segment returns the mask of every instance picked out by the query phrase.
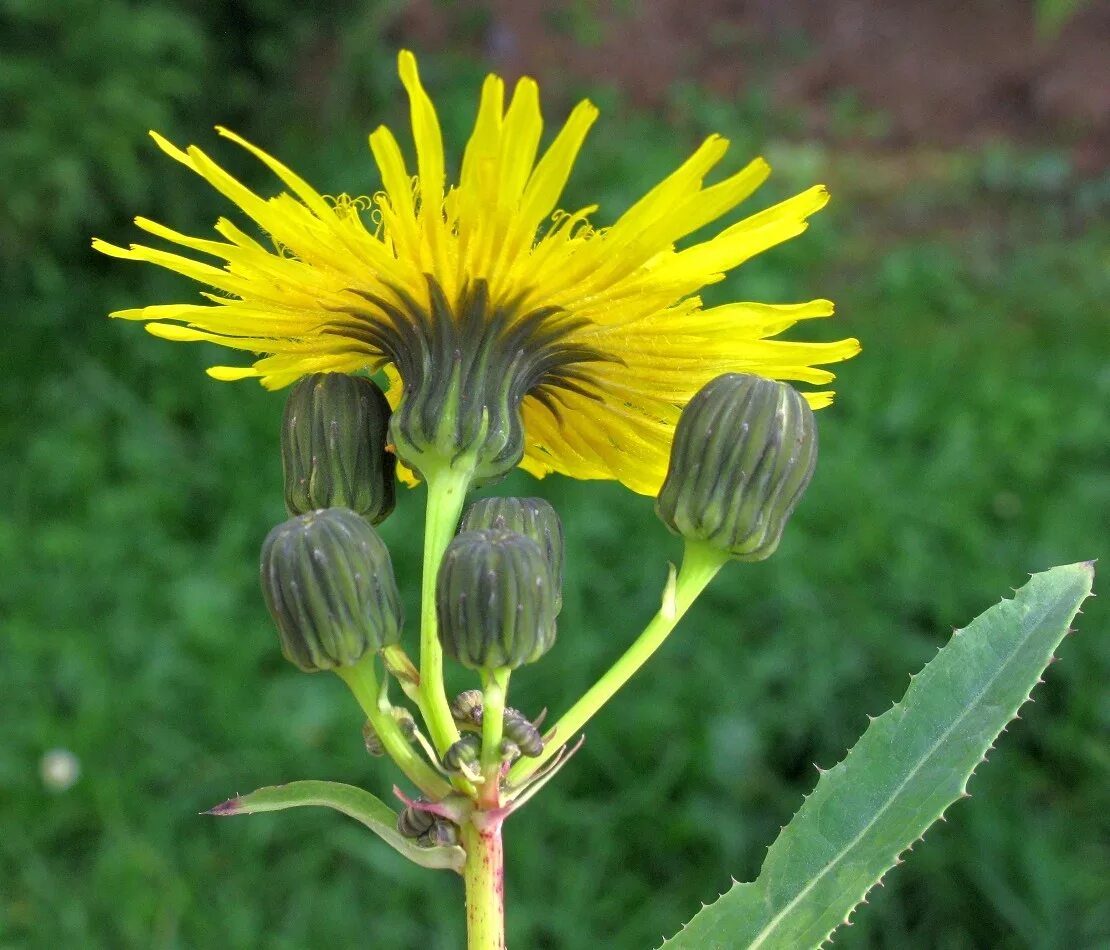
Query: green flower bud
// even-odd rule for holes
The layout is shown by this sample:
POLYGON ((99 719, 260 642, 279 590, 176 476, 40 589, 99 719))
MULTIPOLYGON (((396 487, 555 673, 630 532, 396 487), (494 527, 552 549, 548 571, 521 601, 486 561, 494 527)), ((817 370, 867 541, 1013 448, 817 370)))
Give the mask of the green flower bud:
POLYGON ((482 726, 484 697, 482 691, 477 689, 469 689, 460 693, 451 701, 449 708, 453 719, 460 723, 468 723, 478 726, 482 726))
POLYGON ((562 607, 562 581, 564 562, 564 538, 561 522, 555 510, 546 500, 538 498, 492 497, 479 500, 472 504, 465 514, 459 532, 489 528, 515 531, 535 541, 544 553, 552 576, 556 615, 562 607))
MULTIPOLYGON (((391 714, 399 728, 403 737, 410 742, 415 738, 416 730, 416 723, 411 713, 403 707, 392 707, 391 714)), ((376 757, 384 755, 386 750, 383 742, 371 721, 365 720, 363 727, 363 736, 365 748, 369 754, 376 757)))
POLYGON ((481 740, 479 736, 473 733, 465 733, 447 749, 442 758, 442 763, 445 769, 452 772, 466 771, 467 766, 477 766, 481 753, 481 740))
POLYGON ((513 668, 537 660, 553 645, 556 633, 553 588, 550 571, 545 556, 534 540, 512 531, 485 529, 458 534, 447 548, 437 578, 436 603, 440 638, 445 651, 468 668, 484 669, 513 668))
POLYGON ((345 506, 376 525, 389 515, 395 504, 395 456, 385 450, 390 409, 383 392, 370 379, 339 373, 315 373, 300 380, 291 391, 286 404, 281 437, 286 506, 293 515, 325 508, 345 506))
POLYGON ((788 384, 750 375, 728 374, 713 379, 690 400, 676 427, 668 473, 656 502, 656 513, 671 530, 689 540, 701 541, 742 561, 757 561, 769 557, 779 544, 784 526, 810 481, 817 457, 817 437, 813 414, 804 398, 788 384))
POLYGON ((343 508, 331 508, 297 516, 274 528, 263 543, 260 572, 264 598, 280 633, 283 655, 305 672, 353 665, 365 654, 398 642, 403 618, 402 607, 387 548, 373 528, 354 512, 343 508))
MULTIPOLYGON (((431 830, 436 822, 436 816, 427 810, 410 805, 399 812, 396 823, 397 831, 406 838, 418 838, 431 830)), ((426 803, 425 799, 421 798, 416 802, 421 805, 426 803)))
POLYGON ((542 754, 544 747, 544 742, 538 728, 520 712, 509 706, 505 711, 503 725, 504 735, 513 742, 520 752, 529 757, 536 757, 542 754))
POLYGON ((417 840, 418 844, 424 847, 447 847, 459 845, 460 840, 460 832, 458 826, 448 820, 436 817, 430 829, 419 836, 417 840))

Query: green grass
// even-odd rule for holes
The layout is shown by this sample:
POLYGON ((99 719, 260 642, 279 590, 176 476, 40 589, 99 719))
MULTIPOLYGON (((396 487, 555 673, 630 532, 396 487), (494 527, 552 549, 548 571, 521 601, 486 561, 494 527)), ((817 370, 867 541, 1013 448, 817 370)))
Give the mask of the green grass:
MULTIPOLYGON (((822 452, 815 481, 773 560, 726 570, 656 659, 590 727, 585 748, 537 800, 507 826, 509 930, 511 946, 650 948, 729 883, 756 874, 765 848, 825 767, 892 701, 949 634, 1037 569, 1102 554, 1110 521, 1106 229, 1076 218, 1067 195, 1016 194, 977 187, 973 157, 956 174, 868 189, 869 169, 830 150, 782 148, 780 193, 827 175, 838 200, 806 236, 742 268, 715 296, 779 300, 832 295, 841 314, 808 334, 859 336, 865 352, 840 370, 838 404, 820 414, 822 452)), ((282 661, 256 585, 257 546, 283 513, 276 443, 282 396, 207 380, 202 367, 225 358, 213 349, 173 345, 102 318, 109 309, 192 294, 185 283, 85 253, 84 228, 128 241, 127 216, 161 210, 182 228, 219 208, 196 181, 144 150, 137 170, 154 205, 114 198, 107 213, 74 212, 69 227, 37 240, 9 270, 7 370, 1 382, 0 655, 0 947, 145 948, 456 947, 462 938, 461 882, 409 866, 351 821, 320 811, 219 821, 196 814, 233 793, 301 777, 357 782, 386 797, 394 776, 362 752, 357 709, 335 677, 303 675, 282 661), (46 792, 37 772, 41 754, 60 745, 81 758, 82 778, 66 793, 46 792)), ((847 948, 1087 948, 1110 944, 1108 608, 1094 600, 1028 709, 970 785, 974 798, 951 811, 836 939, 847 948)), ((591 683, 653 612, 676 543, 653 517, 650 502, 612 485, 516 476, 496 491, 542 493, 563 513, 569 543, 566 600, 556 649, 513 679, 515 704, 558 711, 591 683)), ((611 103, 572 187, 573 198, 600 194, 611 215, 730 114, 694 99, 662 121, 611 103)), ((318 151, 300 120, 284 134, 302 172, 337 190, 372 190, 358 127, 346 118, 318 151)), ((421 492, 405 492, 384 531, 415 617, 421 492)), ((429 65, 430 82, 469 103, 477 71, 446 60, 429 65)), ((444 120, 457 139, 469 120, 469 104, 444 120)), ((737 127, 741 152, 764 144, 737 127)), ((184 112, 175 119, 194 139, 202 134, 184 112)), ((144 129, 124 121, 137 146, 144 129)))

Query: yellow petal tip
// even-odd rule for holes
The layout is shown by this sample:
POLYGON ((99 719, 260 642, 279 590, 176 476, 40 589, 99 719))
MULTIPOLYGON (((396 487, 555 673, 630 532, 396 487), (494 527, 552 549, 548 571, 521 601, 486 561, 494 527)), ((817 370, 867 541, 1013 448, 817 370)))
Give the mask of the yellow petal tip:
POLYGON ((213 366, 206 369, 206 374, 212 378, 221 381, 236 381, 247 378, 255 377, 259 375, 258 371, 251 367, 213 366))

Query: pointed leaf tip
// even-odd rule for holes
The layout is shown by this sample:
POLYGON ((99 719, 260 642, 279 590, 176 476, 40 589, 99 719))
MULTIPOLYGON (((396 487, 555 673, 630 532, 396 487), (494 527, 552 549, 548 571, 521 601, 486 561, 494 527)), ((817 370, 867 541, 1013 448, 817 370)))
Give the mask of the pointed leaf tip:
POLYGON ((238 797, 234 797, 227 800, 202 813, 202 815, 223 816, 228 816, 243 813, 241 801, 238 797))

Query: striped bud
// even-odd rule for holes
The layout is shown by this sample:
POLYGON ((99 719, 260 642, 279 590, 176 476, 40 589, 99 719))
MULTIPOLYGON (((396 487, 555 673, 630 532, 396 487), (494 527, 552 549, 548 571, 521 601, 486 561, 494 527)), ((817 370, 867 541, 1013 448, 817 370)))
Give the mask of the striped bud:
POLYGON ((460 840, 460 832, 458 826, 448 820, 436 817, 429 830, 418 836, 417 843, 424 847, 447 847, 459 845, 460 840))
POLYGON ((512 531, 485 529, 458 534, 447 548, 437 578, 436 603, 440 638, 445 651, 464 665, 476 669, 514 668, 537 660, 553 645, 556 633, 553 588, 549 567, 541 549, 532 539, 512 531))
POLYGON ((544 749, 544 742, 538 728, 518 710, 508 707, 505 711, 503 728, 505 736, 515 744, 521 753, 527 756, 534 757, 541 755, 544 749))
POLYGON ((442 763, 445 769, 452 772, 464 771, 466 766, 477 766, 481 753, 481 738, 473 733, 465 733, 447 749, 442 758, 442 763))
MULTIPOLYGON (((406 838, 418 838, 428 833, 433 827, 436 821, 436 816, 427 810, 410 805, 404 808, 397 816, 396 825, 398 832, 406 838)), ((425 799, 418 799, 417 804, 425 804, 425 799)))
POLYGON ((478 726, 482 726, 484 697, 481 690, 471 689, 459 693, 449 705, 450 712, 454 720, 461 723, 468 723, 478 726))
POLYGON ((376 531, 362 518, 345 508, 331 508, 297 516, 272 529, 262 547, 260 576, 266 604, 278 628, 285 657, 304 671, 325 670, 355 664, 363 655, 399 641, 403 614, 389 553, 376 531))
MULTIPOLYGON (((390 712, 397 724, 403 737, 410 742, 415 738, 416 730, 416 723, 411 713, 403 707, 393 707, 390 712)), ((386 750, 383 742, 371 721, 365 720, 363 727, 363 736, 365 748, 369 754, 376 757, 384 755, 386 750)))
POLYGON ((468 508, 459 530, 500 529, 518 532, 535 541, 544 553, 551 573, 557 615, 562 605, 562 581, 564 562, 564 537, 560 519, 553 507, 546 500, 538 498, 493 497, 478 500, 468 508))
POLYGON ((668 473, 656 502, 656 513, 671 530, 689 540, 701 541, 742 561, 757 561, 769 557, 778 545, 785 525, 811 479, 817 455, 817 437, 813 414, 804 398, 788 384, 750 375, 727 374, 710 381, 689 402, 676 426, 668 473))
POLYGON ((285 407, 281 440, 286 505, 291 515, 332 507, 347 507, 376 525, 392 512, 395 500, 395 456, 384 449, 391 410, 382 392, 370 379, 339 373, 315 373, 300 380, 291 391, 285 407))

